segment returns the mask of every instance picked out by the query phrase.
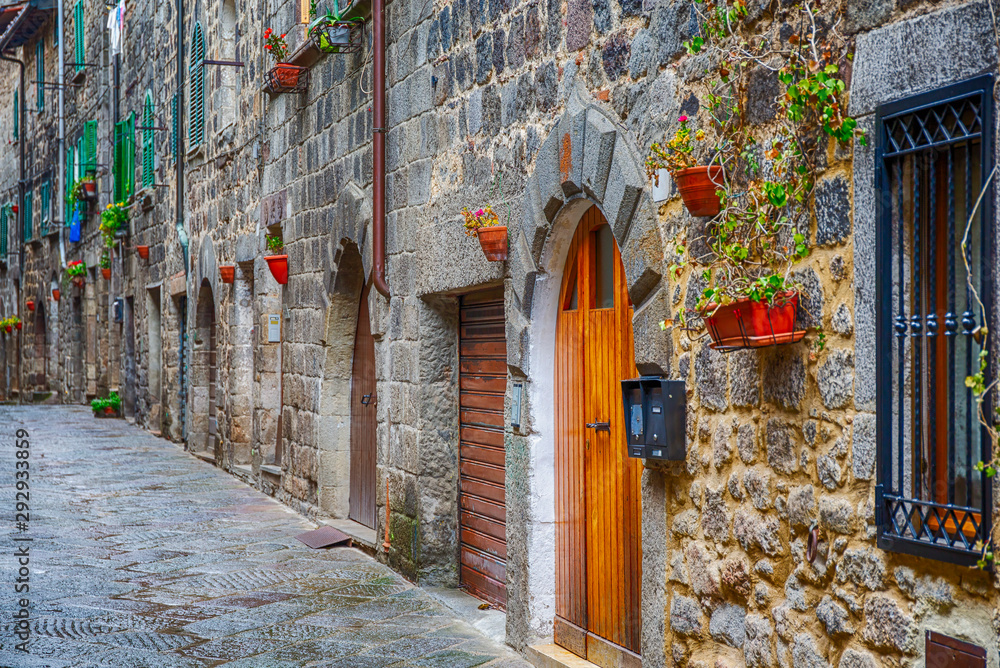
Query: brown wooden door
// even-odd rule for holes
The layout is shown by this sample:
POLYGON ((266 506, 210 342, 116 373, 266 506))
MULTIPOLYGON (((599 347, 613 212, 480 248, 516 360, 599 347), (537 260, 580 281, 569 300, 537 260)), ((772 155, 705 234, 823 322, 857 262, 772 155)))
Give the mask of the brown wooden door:
POLYGON ((377 448, 375 352, 369 317, 368 299, 371 283, 369 282, 362 291, 356 330, 351 389, 351 422, 349 518, 371 528, 375 527, 375 506, 376 460, 377 448))
POLYGON ((460 546, 461 581, 469 593, 502 608, 506 603, 505 451, 504 446, 504 399, 506 387, 506 350, 503 288, 463 296, 460 306, 460 546))
POLYGON ((641 631, 640 610, 641 549, 640 461, 627 458, 619 380, 637 376, 634 358, 630 305, 621 257, 611 231, 599 209, 592 207, 584 216, 571 244, 561 289, 556 338, 555 380, 557 560, 556 642, 601 666, 637 665, 641 631))

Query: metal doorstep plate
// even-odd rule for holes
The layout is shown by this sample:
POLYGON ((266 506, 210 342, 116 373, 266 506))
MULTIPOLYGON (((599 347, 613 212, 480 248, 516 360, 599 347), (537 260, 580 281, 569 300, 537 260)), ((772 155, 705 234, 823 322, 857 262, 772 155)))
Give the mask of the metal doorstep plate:
POLYGON ((347 547, 352 547, 352 541, 351 537, 335 528, 328 526, 324 526, 312 531, 307 532, 297 536, 295 538, 309 547, 315 549, 344 545, 347 547))

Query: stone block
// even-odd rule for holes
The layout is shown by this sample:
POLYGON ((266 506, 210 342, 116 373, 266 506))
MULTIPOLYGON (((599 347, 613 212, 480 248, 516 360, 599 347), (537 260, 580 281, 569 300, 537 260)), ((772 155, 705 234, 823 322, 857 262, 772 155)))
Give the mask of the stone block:
POLYGON ((782 407, 790 409, 797 409, 804 398, 805 390, 805 364, 800 346, 780 346, 760 354, 763 359, 763 392, 765 400, 775 403, 782 407))
POLYGON ((766 431, 766 447, 768 464, 776 471, 788 474, 794 473, 798 468, 798 460, 796 456, 796 450, 791 427, 788 423, 778 418, 771 418, 767 420, 766 431))
POLYGON ((839 534, 849 535, 854 531, 855 517, 854 510, 850 502, 845 499, 829 496, 822 496, 819 502, 820 524, 825 528, 839 534))
POLYGON ((630 234, 629 229, 646 185, 645 175, 640 173, 636 162, 629 151, 624 146, 617 146, 613 158, 602 208, 620 246, 630 234))
POLYGON ((657 57, 659 65, 667 65, 678 56, 684 53, 683 42, 689 39, 698 32, 698 18, 694 8, 689 3, 679 2, 667 2, 658 4, 653 10, 650 21, 650 31, 656 38, 658 45, 657 57))
POLYGON ((795 636, 792 648, 793 665, 797 668, 830 668, 829 664, 823 656, 817 651, 815 641, 808 633, 800 633, 795 636))
POLYGON ((705 345, 698 351, 695 360, 695 370, 697 394, 702 406, 720 412, 728 409, 727 390, 728 380, 726 356, 705 345))
POLYGON ((989 7, 985 1, 975 1, 951 6, 904 21, 897 22, 858 36, 851 81, 850 112, 851 116, 862 116, 872 113, 879 104, 966 79, 997 68, 997 50, 989 7), (955 44, 965 45, 964 49, 954 49, 955 44))
POLYGON ((536 182, 541 207, 540 212, 544 214, 545 220, 550 224, 564 203, 565 195, 561 186, 560 173, 561 137, 559 131, 552 131, 540 147, 536 160, 535 169, 531 180, 536 182))
MULTIPOLYGON (((875 341, 875 274, 875 227, 876 193, 874 187, 874 142, 867 142, 867 146, 862 146, 856 140, 854 148, 854 233, 852 241, 854 249, 854 314, 856 329, 854 341, 856 384, 854 402, 856 410, 875 411, 875 376, 876 346, 875 341)), ((873 119, 867 118, 860 121, 859 126, 870 136, 874 129, 873 119)))
POLYGON ((748 668, 773 668, 776 664, 773 646, 774 628, 767 616, 755 613, 746 616, 745 625, 744 659, 748 668))
POLYGON ((731 516, 725 500, 725 488, 714 489, 707 487, 704 506, 702 513, 701 525, 706 537, 723 544, 728 543, 729 539, 729 528, 731 524, 731 516))
MULTIPOLYGON (((566 20, 567 31, 566 36, 566 50, 571 51, 577 51, 586 47, 589 42, 593 21, 593 9, 592 0, 568 0, 568 8, 566 20)), ((554 15, 561 16, 561 12, 554 15)), ((552 16, 550 12, 550 22, 552 16)))
POLYGON ((851 212, 848 180, 844 177, 839 175, 832 178, 823 180, 817 184, 815 192, 815 210, 817 222, 816 243, 820 245, 840 244, 844 242, 851 233, 851 212))
MULTIPOLYGON (((630 299, 637 306, 644 303, 652 291, 663 284, 661 270, 664 254, 655 208, 646 196, 642 195, 643 200, 631 223, 628 238, 619 243, 630 299)), ((665 295, 663 318, 670 318, 669 309, 665 295)))
POLYGON ((791 279, 801 284, 798 313, 796 324, 796 329, 820 328, 823 322, 824 294, 822 286, 814 269, 808 267, 801 270, 791 272, 791 279))
POLYGON ((560 121, 555 131, 559 134, 558 149, 560 183, 565 199, 582 192, 585 139, 587 119, 587 113, 585 109, 570 115, 565 115, 560 121))
POLYGON ((864 602, 864 623, 861 636, 865 641, 878 648, 910 653, 914 650, 919 630, 912 617, 904 612, 904 608, 894 600, 884 595, 871 595, 864 602))
POLYGON ((853 395, 854 383, 854 365, 853 354, 848 350, 836 350, 829 353, 817 372, 817 381, 823 404, 829 409, 843 408, 848 405, 853 395))
POLYGON ((873 477, 876 454, 876 416, 872 414, 860 413, 855 416, 852 429, 852 472, 856 480, 869 480, 873 477))
POLYGON ((722 604, 714 610, 709 622, 709 632, 713 639, 735 648, 743 649, 746 638, 746 620, 747 614, 746 609, 740 606, 731 604, 722 604))
POLYGON ((673 342, 670 336, 661 330, 659 323, 669 316, 669 305, 666 290, 661 288, 639 308, 633 313, 633 330, 635 362, 640 375, 657 375, 670 376, 673 353, 673 342))
POLYGON ((760 372, 760 357, 757 351, 751 350, 733 352, 731 356, 734 362, 731 369, 730 378, 730 399, 733 405, 739 407, 754 407, 759 405, 761 385, 760 372))
POLYGON ((697 637, 703 633, 704 623, 702 619, 700 607, 696 600, 681 595, 675 594, 671 602, 670 615, 670 626, 678 635, 697 637))
POLYGON ((617 131, 614 125, 601 113, 596 109, 591 108, 587 112, 587 125, 585 135, 585 142, 582 179, 582 187, 588 196, 599 202, 603 201, 614 152, 617 135, 617 131))

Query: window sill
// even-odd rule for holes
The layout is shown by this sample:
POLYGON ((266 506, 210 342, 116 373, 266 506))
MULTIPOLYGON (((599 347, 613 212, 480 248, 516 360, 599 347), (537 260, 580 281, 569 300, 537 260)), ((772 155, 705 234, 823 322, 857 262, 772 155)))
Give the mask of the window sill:
POLYGON ((204 140, 196 146, 190 149, 189 148, 184 157, 188 160, 204 159, 205 155, 205 145, 204 140))
POLYGON ((84 67, 79 70, 74 72, 70 80, 74 84, 82 82, 86 77, 86 68, 84 67))
POLYGON ((282 475, 282 470, 280 467, 270 464, 261 464, 260 469, 261 472, 266 474, 280 478, 282 475))
POLYGON ((311 39, 305 38, 303 42, 285 61, 289 64, 297 66, 310 68, 319 61, 323 54, 313 43, 311 39))

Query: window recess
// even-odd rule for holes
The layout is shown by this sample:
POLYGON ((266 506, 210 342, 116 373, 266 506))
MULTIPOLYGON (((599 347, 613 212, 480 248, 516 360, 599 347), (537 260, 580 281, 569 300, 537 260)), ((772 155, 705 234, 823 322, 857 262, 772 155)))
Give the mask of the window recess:
MULTIPOLYGON (((966 225, 993 164, 992 75, 963 82, 881 107, 876 116, 877 263, 877 463, 876 518, 880 548, 965 565, 974 565, 991 533, 991 493, 986 475, 975 470, 976 463, 990 459, 989 437, 978 421, 976 398, 965 384, 966 377, 977 372, 985 324, 994 329, 991 269, 995 263, 992 239, 996 230, 991 196, 984 197, 970 224, 963 254, 966 225), (986 311, 982 314, 966 284, 966 263, 986 311)), ((983 414, 993 415, 993 396, 984 397, 983 414)), ((987 369, 987 385, 992 379, 992 369, 987 369)))

